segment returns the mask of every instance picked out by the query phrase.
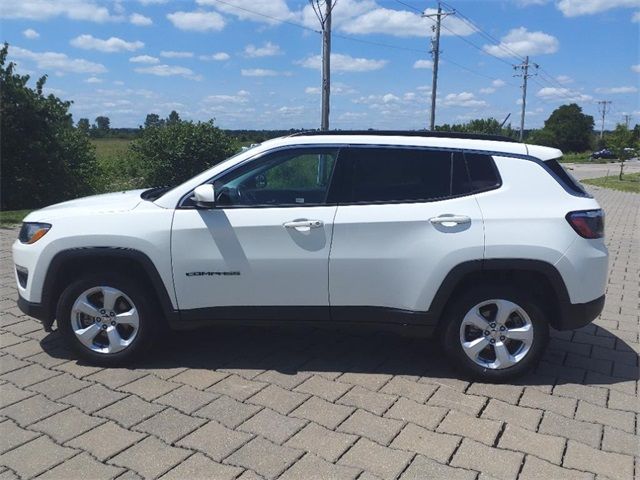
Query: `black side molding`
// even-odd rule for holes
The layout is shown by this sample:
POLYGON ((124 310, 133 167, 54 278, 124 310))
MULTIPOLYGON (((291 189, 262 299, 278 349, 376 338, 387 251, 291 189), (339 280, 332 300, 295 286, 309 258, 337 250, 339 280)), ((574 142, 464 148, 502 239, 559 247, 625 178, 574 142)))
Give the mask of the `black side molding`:
POLYGON ((18 299, 17 304, 19 309, 25 314, 38 320, 42 322, 45 331, 50 332, 52 323, 54 319, 50 316, 44 307, 43 304, 39 303, 30 302, 23 298, 22 296, 18 295, 18 299))

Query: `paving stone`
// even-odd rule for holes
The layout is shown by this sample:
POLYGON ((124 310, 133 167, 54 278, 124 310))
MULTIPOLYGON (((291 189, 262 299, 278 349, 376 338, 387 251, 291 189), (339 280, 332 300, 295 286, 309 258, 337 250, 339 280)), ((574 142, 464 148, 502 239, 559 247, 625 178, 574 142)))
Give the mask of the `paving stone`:
POLYGON ((29 442, 39 435, 38 434, 20 427, 10 420, 6 420, 0 423, 0 454, 12 449, 20 445, 29 442))
POLYGON ((264 478, 255 473, 250 470, 246 470, 236 479, 239 480, 264 480, 264 478))
POLYGON ((385 479, 389 479, 396 478, 405 468, 412 458, 414 454, 405 451, 392 449, 381 446, 365 438, 360 438, 355 445, 342 456, 338 462, 339 464, 353 467, 361 469, 385 479))
POLYGON ((403 426, 403 422, 395 419, 379 417, 359 408, 338 427, 339 431, 365 437, 384 445, 388 444, 400 431, 403 426))
POLYGON ((411 400, 404 398, 400 398, 384 415, 385 417, 397 419, 408 422, 411 422, 431 430, 435 429, 445 416, 447 412, 447 408, 419 404, 411 400))
POLYGON ((0 374, 4 374, 30 365, 30 363, 16 358, 10 355, 4 355, 0 361, 0 374))
POLYGON ((185 413, 190 414, 213 401, 219 396, 213 393, 200 391, 188 385, 184 385, 154 400, 154 402, 173 407, 185 413))
POLYGON ((255 394, 267 386, 265 383, 252 381, 236 375, 231 375, 208 388, 207 391, 223 395, 226 395, 240 401, 243 401, 255 394))
POLYGON ((195 415, 215 420, 229 428, 235 428, 242 423, 257 413, 262 407, 240 402, 226 396, 222 396, 193 413, 195 415))
POLYGON ((109 480, 124 472, 122 468, 99 462, 94 459, 87 453, 82 453, 66 461, 37 477, 39 479, 58 480, 78 478, 80 476, 89 477, 93 480, 109 480))
POLYGON ((124 427, 128 428, 156 414, 166 407, 145 401, 133 395, 129 396, 95 412, 95 415, 112 420, 124 427))
POLYGON ((241 424, 237 429, 258 435, 278 444, 282 444, 302 428, 307 422, 297 418, 287 417, 267 408, 265 408, 245 422, 241 424))
POLYGON ((268 370, 254 378, 257 380, 266 383, 274 384, 288 390, 291 390, 303 382, 313 374, 306 372, 297 372, 293 374, 284 373, 273 370, 268 370))
POLYGON ((576 384, 562 384, 554 387, 553 394, 556 395, 570 397, 581 400, 584 400, 590 403, 602 406, 606 406, 607 398, 607 389, 598 387, 576 384))
POLYGON ((381 415, 397 400, 396 396, 380 393, 370 391, 360 386, 355 386, 341 397, 337 402, 337 403, 363 409, 373 413, 377 415, 381 415))
POLYGON ((565 480, 592 480, 595 476, 590 473, 559 467, 548 462, 532 456, 527 456, 525 460, 524 466, 518 480, 562 479, 565 480))
POLYGON ((280 446, 262 438, 257 437, 245 445, 228 457, 225 461, 226 463, 243 467, 248 468, 254 471, 268 479, 274 479, 283 472, 301 456, 303 452, 286 447, 280 446))
POLYGON ((165 474, 160 477, 160 480, 174 480, 199 479, 232 480, 239 476, 242 472, 241 468, 218 463, 211 460, 200 453, 195 453, 165 474))
POLYGON ((170 378, 171 381, 186 384, 200 390, 204 390, 209 387, 227 377, 229 374, 212 370, 202 369, 189 369, 170 378))
POLYGON ((491 399, 481 415, 481 418, 503 421, 509 424, 515 425, 532 430, 536 430, 542 418, 543 411, 541 410, 524 407, 515 406, 495 399, 491 399))
POLYGON ((170 444, 192 432, 207 421, 205 419, 188 416, 172 408, 168 408, 163 411, 156 414, 144 421, 134 427, 135 430, 152 434, 170 444))
POLYGON ((130 393, 135 394, 148 401, 151 401, 179 387, 178 384, 168 381, 160 379, 152 375, 148 375, 132 382, 119 387, 119 390, 130 393))
POLYGON ((128 448, 110 460, 111 463, 125 467, 133 470, 141 475, 145 478, 156 478, 174 467, 191 455, 190 451, 180 448, 172 447, 153 437, 148 437, 128 448))
POLYGON ((325 428, 315 423, 311 422, 286 442, 285 445, 293 448, 310 452, 330 462, 334 463, 350 446, 354 444, 358 437, 349 434, 333 431, 325 428))
POLYGON ((286 390, 276 385, 268 385, 266 388, 260 391, 248 399, 246 400, 251 403, 268 407, 282 414, 286 415, 303 403, 307 399, 308 399, 310 395, 286 390))
POLYGON ((31 425, 29 428, 46 434, 58 442, 63 443, 96 427, 105 422, 105 420, 87 415, 74 407, 70 408, 31 425))
POLYGON ((634 464, 633 457, 616 453, 604 452, 572 440, 569 440, 563 462, 563 466, 576 469, 584 470, 595 473, 614 480, 620 480, 632 478, 634 470, 634 464))
POLYGON ((564 437, 578 441, 597 448, 599 446, 603 427, 596 424, 569 419, 550 412, 545 412, 538 432, 542 433, 564 437))
POLYGON ((0 410, 0 415, 10 418, 16 422, 21 426, 27 426, 38 421, 68 408, 69 407, 49 400, 39 394, 8 406, 0 410))
POLYGON ((611 409, 621 410, 635 412, 640 414, 640 401, 637 395, 631 395, 620 392, 616 390, 611 390, 609 395, 608 406, 611 409))
POLYGON ((635 418, 633 413, 605 408, 580 401, 576 412, 575 419, 593 423, 599 423, 633 433, 634 431, 635 418))
POLYGON ((14 370, 1 376, 0 375, 0 380, 5 380, 10 382, 18 387, 23 388, 34 384, 55 376, 60 375, 60 372, 52 371, 37 364, 29 365, 17 370, 14 370))
POLYGON ((220 462, 229 455, 251 439, 253 435, 228 429, 215 421, 211 421, 177 442, 178 446, 200 451, 216 461, 220 462))
POLYGON ((78 391, 91 385, 92 383, 78 379, 68 374, 56 372, 57 376, 33 385, 29 386, 29 390, 35 391, 41 393, 50 399, 57 400, 65 396, 78 391))
POLYGON ((399 480, 413 480, 436 479, 459 480, 476 480, 477 472, 469 470, 447 466, 425 457, 421 455, 417 455, 407 469, 403 473, 399 480))
POLYGON ((444 407, 458 410, 471 415, 477 415, 488 401, 486 397, 482 397, 474 395, 467 395, 450 388, 444 387, 440 387, 428 401, 429 405, 444 407))
POLYGON ((492 447, 502 427, 502 422, 491 420, 473 417, 466 415, 455 410, 450 410, 437 429, 438 432, 447 433, 470 438, 486 444, 492 447))
POLYGON ((42 351, 42 348, 39 342, 35 340, 27 340, 27 341, 4 348, 3 347, 3 352, 15 356, 15 357, 24 359, 38 353, 42 351))
POLYGON ((78 378, 83 378, 90 375, 103 370, 103 368, 84 364, 76 360, 71 360, 64 363, 55 366, 55 370, 66 372, 78 378))
POLYGON ((418 403, 425 403, 438 388, 436 385, 424 384, 420 383, 400 377, 394 377, 389 382, 384 385, 380 391, 384 393, 401 396, 413 400, 418 403))
POLYGON ((604 426, 604 435, 602 443, 602 450, 603 450, 630 455, 634 455, 640 457, 640 439, 635 435, 608 426, 604 426))
POLYGON ((107 422, 65 443, 68 446, 87 451, 99 460, 103 461, 113 456, 141 440, 145 435, 140 433, 134 432, 124 429, 112 422, 107 422))
POLYGON ((570 398, 546 394, 534 388, 526 388, 519 404, 523 406, 550 411, 564 416, 572 419, 577 404, 577 400, 570 398))
POLYGON ((460 437, 443 433, 435 433, 413 424, 407 424, 402 430, 398 436, 394 438, 390 446, 392 448, 411 451, 435 460, 441 463, 447 463, 449 459, 461 441, 460 437))
POLYGON ((516 479, 524 456, 523 454, 506 450, 490 447, 478 442, 465 438, 460 447, 456 452, 450 464, 451 466, 465 468, 482 472, 497 479, 509 480, 516 479))
POLYGON ((87 380, 105 385, 110 388, 115 389, 121 386, 132 382, 145 376, 146 374, 140 371, 123 368, 111 368, 109 369, 105 369, 84 377, 87 380))
POLYGON ((476 395, 498 399, 513 405, 516 405, 523 392, 524 387, 518 385, 498 384, 474 383, 466 390, 468 394, 476 395))
POLYGON ((0 398, 0 408, 2 408, 25 399, 35 395, 35 393, 17 387, 9 383, 6 383, 0 386, 1 391, 0 398))
POLYGON ((125 394, 111 390, 101 385, 96 384, 74 393, 61 398, 58 401, 75 406, 90 414, 102 409, 118 401, 126 396, 125 394))
POLYGON ((323 480, 327 479, 344 480, 355 480, 361 472, 359 469, 330 463, 312 454, 308 453, 298 461, 282 475, 279 478, 279 480, 297 480, 301 479, 312 480, 323 480))
POLYGON ((389 374, 375 373, 363 373, 347 372, 340 376, 337 381, 348 384, 358 385, 372 391, 377 391, 393 377, 389 374))
POLYGON ((349 416, 355 410, 351 407, 333 404, 317 397, 311 397, 296 409, 290 413, 290 416, 307 419, 333 430, 349 416))
POLYGON ((43 435, 33 440, 1 455, 0 456, 0 465, 4 465, 14 471, 22 478, 31 478, 53 467, 78 453, 78 452, 72 449, 60 446, 43 435))
POLYGON ((323 398, 328 401, 333 402, 342 396, 354 386, 344 383, 328 380, 318 375, 314 375, 295 388, 296 391, 313 395, 323 398))
POLYGON ((498 446, 505 449, 515 450, 530 454, 558 465, 561 463, 566 440, 556 436, 540 434, 515 426, 507 425, 499 441, 498 446))

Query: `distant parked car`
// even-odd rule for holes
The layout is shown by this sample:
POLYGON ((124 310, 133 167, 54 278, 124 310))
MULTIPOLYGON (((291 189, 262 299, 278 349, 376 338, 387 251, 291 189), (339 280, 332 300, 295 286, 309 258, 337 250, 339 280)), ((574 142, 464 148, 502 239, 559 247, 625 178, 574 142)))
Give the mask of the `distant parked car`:
POLYGON ((592 153, 591 158, 594 159, 615 159, 618 157, 611 150, 607 149, 603 149, 599 151, 597 151, 592 153))

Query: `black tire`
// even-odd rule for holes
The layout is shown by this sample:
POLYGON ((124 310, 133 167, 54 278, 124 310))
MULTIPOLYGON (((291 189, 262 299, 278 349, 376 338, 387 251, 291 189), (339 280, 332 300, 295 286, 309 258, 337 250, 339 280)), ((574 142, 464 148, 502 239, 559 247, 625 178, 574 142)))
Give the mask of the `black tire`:
POLYGON ((84 360, 93 365, 108 367, 120 366, 131 362, 142 355, 149 349, 161 332, 163 324, 151 296, 133 280, 122 275, 115 274, 87 275, 70 284, 64 289, 57 305, 56 316, 58 328, 68 345, 84 360), (72 324, 72 308, 77 299, 86 291, 96 287, 109 287, 117 289, 128 297, 134 305, 137 311, 139 320, 137 333, 129 345, 122 350, 114 353, 101 353, 92 350, 80 342, 74 331, 72 324))
POLYGON ((507 381, 523 375, 537 364, 543 354, 548 342, 549 332, 549 324, 544 312, 533 299, 522 290, 506 285, 491 284, 483 286, 472 287, 457 298, 452 299, 444 315, 444 322, 441 337, 442 347, 457 369, 466 376, 472 379, 485 382, 499 383, 507 381), (481 303, 493 299, 501 299, 510 301, 521 307, 528 316, 533 327, 533 340, 528 352, 515 365, 499 369, 495 369, 480 365, 472 360, 464 351, 460 337, 460 329, 465 315, 475 306, 481 303))

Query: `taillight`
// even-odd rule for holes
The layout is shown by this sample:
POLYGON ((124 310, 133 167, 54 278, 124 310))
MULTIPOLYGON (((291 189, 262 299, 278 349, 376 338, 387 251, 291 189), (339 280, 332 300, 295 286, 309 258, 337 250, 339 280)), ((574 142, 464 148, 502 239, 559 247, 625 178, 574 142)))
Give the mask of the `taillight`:
POLYGON ((584 238, 591 239, 602 238, 604 235, 604 211, 600 209, 595 210, 588 210, 571 212, 566 215, 566 219, 575 231, 584 238))

